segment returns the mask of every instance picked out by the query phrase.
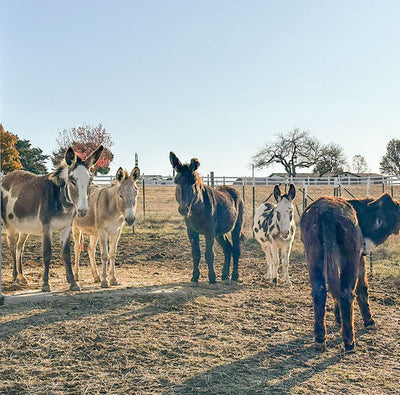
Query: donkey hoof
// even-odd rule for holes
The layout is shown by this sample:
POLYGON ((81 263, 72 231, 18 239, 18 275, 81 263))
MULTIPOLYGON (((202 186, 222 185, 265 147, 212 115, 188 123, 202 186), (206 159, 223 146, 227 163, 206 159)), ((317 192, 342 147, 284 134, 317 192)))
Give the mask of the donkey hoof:
POLYGON ((74 276, 74 278, 77 282, 79 279, 79 274, 76 272, 74 272, 73 274, 74 276))
POLYGON ((117 279, 115 278, 111 278, 109 283, 111 287, 112 286, 116 286, 119 285, 117 279))
POLYGON ((327 347, 326 346, 326 342, 321 342, 323 343, 318 342, 315 342, 315 349, 319 351, 326 351, 327 347))
POLYGON ((350 353, 354 353, 355 351, 355 346, 354 342, 351 344, 346 344, 346 343, 344 344, 345 352, 346 354, 350 353))
POLYGON ((50 286, 47 284, 43 285, 42 286, 42 292, 50 292, 50 286))
POLYGON ((16 282, 21 285, 27 285, 28 282, 27 281, 25 277, 21 274, 17 276, 16 282))
POLYGON ((101 288, 108 288, 108 282, 105 280, 104 279, 101 283, 101 288))
POLYGON ((70 290, 73 291, 80 291, 80 288, 78 284, 76 283, 74 283, 70 285, 70 290))
POLYGON ((371 319, 371 320, 364 324, 365 328, 369 330, 373 330, 376 329, 376 325, 374 320, 371 319))

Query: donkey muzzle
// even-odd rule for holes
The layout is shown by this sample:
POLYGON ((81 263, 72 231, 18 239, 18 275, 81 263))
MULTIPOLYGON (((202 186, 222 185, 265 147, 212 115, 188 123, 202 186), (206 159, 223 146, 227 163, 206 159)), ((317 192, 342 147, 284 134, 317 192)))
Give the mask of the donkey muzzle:
POLYGON ((189 211, 189 207, 185 205, 180 205, 178 209, 179 213, 183 216, 187 216, 189 211))
POLYGON ((78 217, 85 217, 87 214, 89 210, 85 208, 82 208, 77 210, 78 212, 78 217))
POLYGON ((287 231, 283 231, 282 233, 281 231, 281 235, 283 239, 287 239, 289 237, 289 233, 291 232, 287 231))

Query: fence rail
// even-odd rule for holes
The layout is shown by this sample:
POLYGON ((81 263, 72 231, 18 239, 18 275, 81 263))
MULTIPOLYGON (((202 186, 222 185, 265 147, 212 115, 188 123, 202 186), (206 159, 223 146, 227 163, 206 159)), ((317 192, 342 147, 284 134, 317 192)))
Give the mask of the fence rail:
MULTIPOLYGON (((391 176, 367 177, 354 177, 348 176, 326 177, 272 177, 254 177, 250 176, 244 177, 220 176, 215 176, 211 173, 201 177, 204 183, 211 186, 222 185, 249 186, 257 185, 272 186, 276 184, 286 184, 293 183, 298 186, 333 186, 335 187, 340 185, 345 186, 360 186, 379 185, 383 184, 387 186, 396 186, 400 185, 400 177, 391 176)), ((169 176, 141 176, 139 181, 142 185, 144 181, 147 186, 169 186, 174 185, 173 177, 169 176)), ((106 185, 112 182, 116 177, 107 175, 94 176, 94 183, 101 185, 106 185)))

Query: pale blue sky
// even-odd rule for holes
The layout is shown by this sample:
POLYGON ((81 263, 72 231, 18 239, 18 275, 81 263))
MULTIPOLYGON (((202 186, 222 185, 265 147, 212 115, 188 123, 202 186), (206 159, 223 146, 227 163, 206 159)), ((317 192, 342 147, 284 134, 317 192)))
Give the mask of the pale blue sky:
MULTIPOLYGON (((197 156, 201 162, 200 173, 205 174, 213 170, 216 175, 236 176, 250 174, 250 159, 257 149, 276 134, 297 127, 308 130, 323 142, 335 141, 343 146, 349 160, 356 154, 364 155, 372 171, 377 171, 389 139, 400 137, 400 1, 320 1, 295 1, 151 0, 141 1, 59 0, 11 1, 0 0, 1 63, 0 120, 6 129, 26 139, 49 155, 56 147, 56 137, 60 130, 84 124, 103 124, 114 139, 112 173, 120 166, 132 168, 134 152, 138 152, 142 171, 148 174, 172 174, 168 154, 171 149, 184 161, 197 156)), ((264 175, 278 168, 257 172, 264 175)))

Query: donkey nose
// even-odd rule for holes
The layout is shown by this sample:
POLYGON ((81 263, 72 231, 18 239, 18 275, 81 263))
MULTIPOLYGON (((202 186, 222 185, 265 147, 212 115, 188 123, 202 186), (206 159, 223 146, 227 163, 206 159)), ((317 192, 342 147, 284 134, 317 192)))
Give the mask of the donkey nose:
POLYGON ((281 233, 283 238, 286 239, 289 235, 289 231, 284 231, 281 233))
POLYGON ((133 224, 135 221, 135 216, 126 216, 125 219, 126 224, 129 226, 133 225, 133 224))
POLYGON ((187 206, 179 206, 178 210, 181 215, 185 216, 187 215, 189 210, 187 206))
POLYGON ((78 209, 78 216, 81 217, 85 217, 87 215, 88 211, 88 209, 82 208, 83 209, 78 209))

